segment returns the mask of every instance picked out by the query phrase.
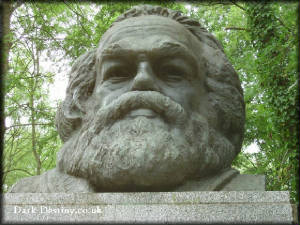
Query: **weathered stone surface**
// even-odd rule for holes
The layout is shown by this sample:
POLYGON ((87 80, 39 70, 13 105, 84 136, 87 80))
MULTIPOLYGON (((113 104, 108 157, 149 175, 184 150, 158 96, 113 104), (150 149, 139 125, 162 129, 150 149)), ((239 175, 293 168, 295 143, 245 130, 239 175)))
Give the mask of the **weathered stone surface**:
MULTIPOLYGON (((227 169, 219 172, 211 176, 201 179, 187 181, 187 182, 172 189, 169 191, 261 191, 265 190, 265 175, 249 175, 239 174, 238 170, 231 169, 227 169)), ((21 192, 26 193, 57 193, 61 192, 68 193, 94 192, 93 188, 86 180, 78 178, 61 173, 55 169, 46 172, 41 176, 30 177, 20 180, 16 185, 11 188, 10 193, 17 193, 21 192)))
POLYGON ((208 178, 203 178, 198 180, 188 181, 184 184, 175 188, 173 191, 265 191, 265 175, 261 175, 239 174, 236 170, 232 169, 227 169, 229 170, 222 171, 212 176, 206 177, 208 178))
MULTIPOLYGON (((261 181, 247 182, 251 186, 244 185, 243 175, 238 175, 237 171, 230 168, 232 162, 241 149, 243 138, 245 115, 245 107, 241 85, 237 74, 227 58, 219 41, 196 21, 183 15, 179 12, 157 6, 139 5, 122 14, 105 33, 102 37, 97 48, 91 50, 78 58, 72 67, 66 97, 57 113, 57 129, 64 144, 58 155, 56 168, 41 175, 20 180, 10 192, 97 192, 158 191, 222 190, 260 190, 264 187, 261 181), (253 184, 261 185, 258 189, 253 184)), ((252 175, 248 179, 256 179, 252 175)))
POLYGON ((244 190, 251 191, 265 191, 265 176, 263 175, 258 175, 242 174, 244 175, 236 176, 235 179, 231 179, 222 189, 222 191, 234 191, 232 190, 239 191, 246 191, 244 190))
POLYGON ((159 223, 215 223, 242 224, 246 223, 257 224, 267 223, 288 224, 292 224, 293 220, 291 204, 289 202, 289 192, 270 192, 266 191, 262 192, 224 192, 151 192, 129 193, 74 193, 70 194, 62 193, 26 193, 4 194, 4 199, 3 211, 4 213, 3 222, 7 223, 44 222, 81 222, 136 223, 156 222, 159 223), (23 213, 19 212, 23 209, 23 213), (70 210, 74 210, 73 214, 70 210))

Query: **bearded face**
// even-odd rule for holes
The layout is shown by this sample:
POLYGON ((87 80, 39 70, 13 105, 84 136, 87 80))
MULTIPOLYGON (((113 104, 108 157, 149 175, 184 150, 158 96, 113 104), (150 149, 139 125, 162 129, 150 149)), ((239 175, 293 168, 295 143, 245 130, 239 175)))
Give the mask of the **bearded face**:
POLYGON ((181 184, 188 180, 206 176, 230 164, 235 155, 234 147, 227 139, 223 138, 210 127, 207 117, 208 111, 206 106, 209 98, 204 84, 205 76, 204 62, 198 59, 202 48, 197 39, 182 25, 170 19, 156 16, 146 16, 137 18, 131 18, 110 29, 101 40, 97 54, 95 87, 92 94, 85 104, 86 113, 83 118, 81 126, 64 145, 58 156, 58 165, 60 170, 74 176, 86 178, 97 191, 143 191, 168 190, 181 184))

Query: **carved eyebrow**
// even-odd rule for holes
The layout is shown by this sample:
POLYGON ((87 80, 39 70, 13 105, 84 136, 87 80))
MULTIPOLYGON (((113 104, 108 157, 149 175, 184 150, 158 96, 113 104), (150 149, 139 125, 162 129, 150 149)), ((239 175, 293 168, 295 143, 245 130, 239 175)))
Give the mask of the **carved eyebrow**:
POLYGON ((162 44, 158 45, 159 46, 153 48, 153 52, 158 52, 161 54, 166 55, 164 54, 171 55, 186 56, 195 57, 189 49, 185 46, 179 43, 173 42, 163 42, 162 44))
POLYGON ((118 58, 123 56, 127 58, 127 57, 131 55, 133 56, 137 53, 146 53, 147 55, 161 57, 165 58, 166 57, 174 57, 187 58, 188 61, 195 65, 197 65, 197 61, 196 57, 191 50, 190 50, 185 46, 178 42, 174 42, 166 41, 161 43, 160 44, 159 42, 157 46, 155 46, 148 50, 140 50, 136 51, 129 48, 123 47, 119 44, 115 43, 107 47, 102 51, 101 55, 102 60, 114 58, 118 58))
POLYGON ((102 50, 101 54, 101 58, 110 58, 120 56, 127 54, 127 55, 131 53, 131 54, 135 52, 134 51, 130 49, 128 49, 121 47, 119 44, 115 43, 111 45, 102 50))

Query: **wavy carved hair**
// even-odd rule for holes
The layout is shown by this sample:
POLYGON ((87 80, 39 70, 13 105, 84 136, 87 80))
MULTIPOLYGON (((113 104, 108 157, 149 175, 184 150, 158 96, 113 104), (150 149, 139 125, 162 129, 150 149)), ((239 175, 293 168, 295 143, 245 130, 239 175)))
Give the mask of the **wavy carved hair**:
MULTIPOLYGON (((233 145, 236 155, 240 152, 243 139, 245 116, 245 107, 243 97, 243 91, 237 74, 225 55, 222 45, 219 41, 195 20, 183 15, 180 11, 176 11, 158 6, 144 5, 139 5, 132 8, 119 16, 111 26, 128 18, 149 15, 154 15, 166 17, 175 20, 187 28, 201 42, 206 46, 203 56, 207 70, 205 81, 205 85, 208 92, 209 104, 209 109, 208 120, 213 129, 226 137, 233 145)), ((65 99, 59 107, 56 116, 56 125, 61 139, 66 142, 75 130, 81 126, 81 122, 85 112, 85 103, 94 89, 96 77, 96 48, 79 57, 75 62, 69 75, 69 82, 65 99)))

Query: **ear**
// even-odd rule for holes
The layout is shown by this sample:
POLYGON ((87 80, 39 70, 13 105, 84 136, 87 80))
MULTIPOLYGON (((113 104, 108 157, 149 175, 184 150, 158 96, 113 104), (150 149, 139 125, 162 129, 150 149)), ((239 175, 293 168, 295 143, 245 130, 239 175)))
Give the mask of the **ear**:
POLYGON ((63 142, 66 142, 74 131, 80 127, 82 119, 83 114, 82 113, 79 109, 73 102, 70 98, 71 97, 66 97, 66 99, 59 106, 56 115, 55 121, 58 132, 60 137, 63 142))
POLYGON ((67 89, 66 97, 64 101, 59 105, 56 115, 56 125, 59 135, 63 142, 67 141, 74 131, 78 130, 81 126, 83 116, 86 112, 85 107, 85 103, 88 98, 95 83, 96 76, 95 63, 95 57, 96 51, 95 49, 86 53, 78 58, 73 65, 69 77, 69 83, 67 89))

